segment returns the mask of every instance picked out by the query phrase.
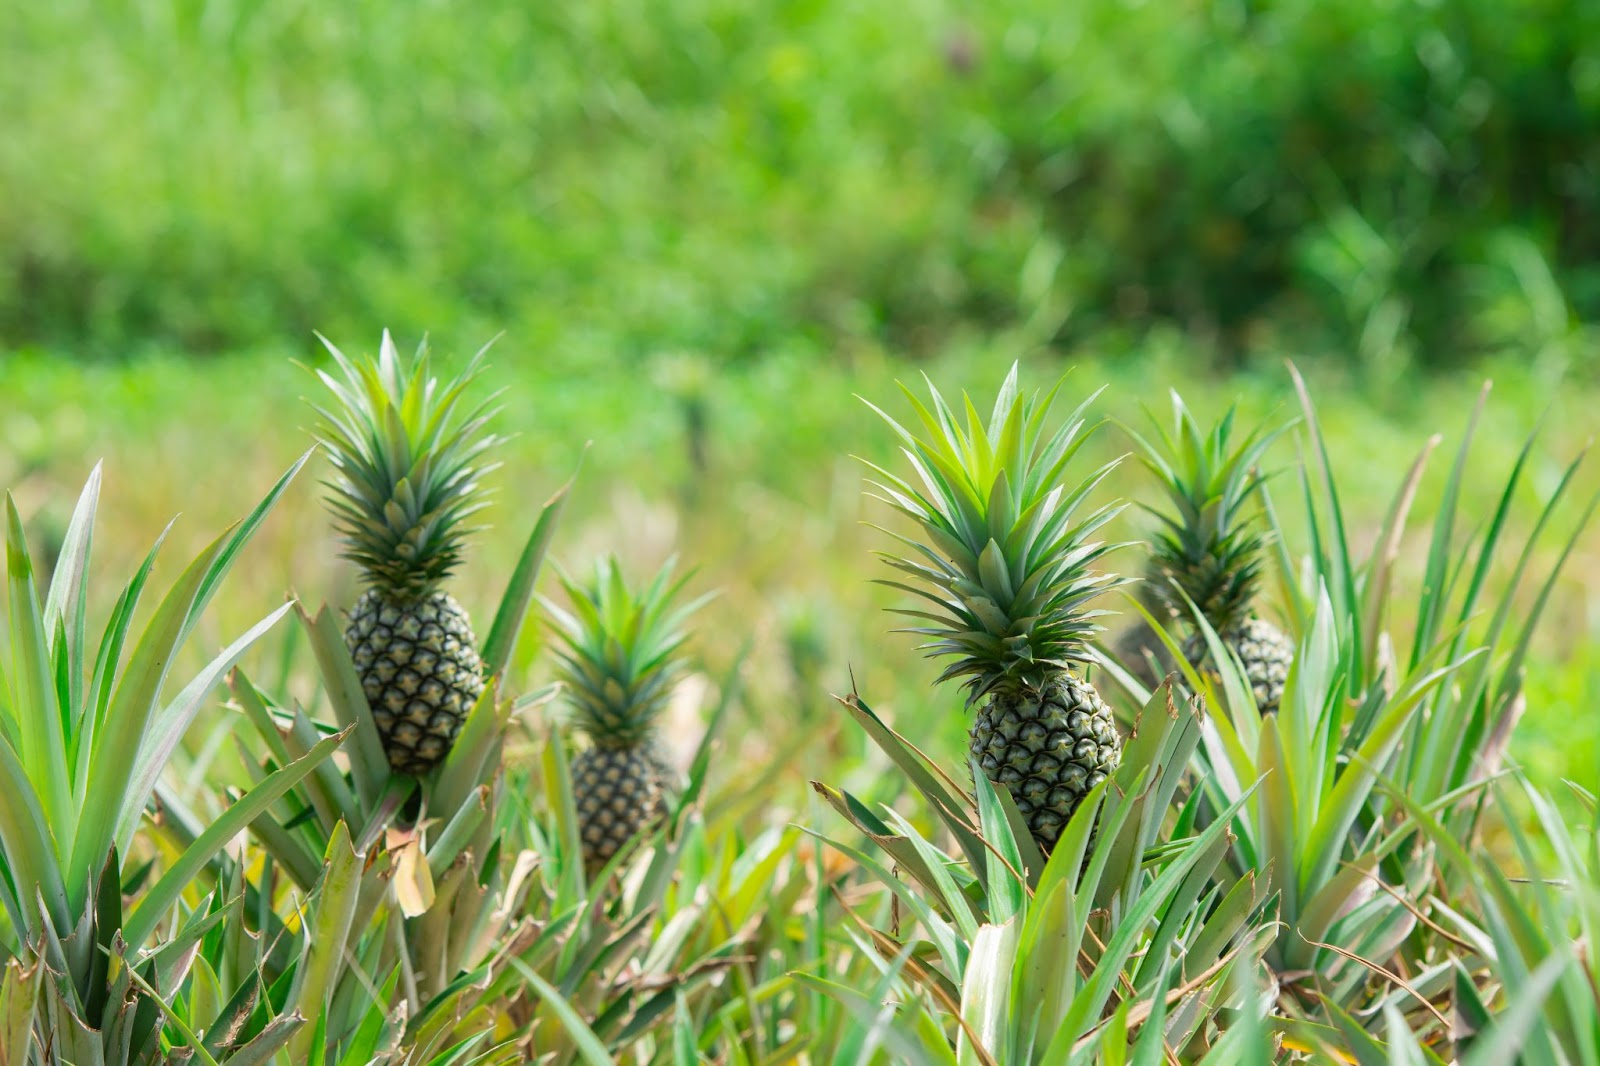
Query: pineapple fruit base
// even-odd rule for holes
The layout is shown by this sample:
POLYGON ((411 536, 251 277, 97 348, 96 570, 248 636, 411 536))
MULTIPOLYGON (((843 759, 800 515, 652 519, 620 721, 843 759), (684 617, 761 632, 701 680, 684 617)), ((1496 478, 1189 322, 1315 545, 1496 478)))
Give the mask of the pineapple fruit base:
MULTIPOLYGON (((1295 647, 1288 637, 1273 624, 1257 617, 1250 617, 1235 630, 1218 635, 1240 660, 1258 709, 1262 715, 1275 713, 1279 708, 1286 683, 1288 670, 1295 654, 1295 647)), ((1185 642, 1184 653, 1189 662, 1199 668, 1210 657, 1202 634, 1195 633, 1185 642)))
POLYGON ((452 596, 437 590, 407 604, 388 598, 374 589, 364 593, 353 610, 344 635, 392 770, 415 776, 428 772, 447 755, 465 719, 483 691, 482 665, 468 617, 452 596))
POLYGON ((996 693, 980 710, 970 732, 970 751, 991 783, 1006 785, 1036 840, 1044 847, 1052 847, 1086 793, 1108 776, 1120 763, 1122 743, 1110 710, 1090 684, 1070 674, 1062 674, 1039 690, 996 693))
POLYGON ((572 767, 572 782, 585 860, 591 868, 605 864, 636 834, 650 828, 665 812, 665 779, 662 761, 649 743, 623 747, 590 746, 575 758, 572 767))

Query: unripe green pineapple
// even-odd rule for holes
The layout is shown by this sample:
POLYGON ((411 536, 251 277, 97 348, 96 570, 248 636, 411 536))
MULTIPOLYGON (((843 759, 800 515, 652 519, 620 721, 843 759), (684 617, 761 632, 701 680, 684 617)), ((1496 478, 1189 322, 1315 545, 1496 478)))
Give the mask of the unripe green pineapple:
POLYGON ((323 338, 340 374, 316 371, 335 401, 315 408, 322 419, 319 428, 334 469, 328 502, 343 542, 343 556, 358 564, 366 589, 351 612, 345 636, 390 765, 398 773, 421 776, 447 755, 463 722, 483 691, 482 665, 468 615, 441 586, 460 562, 470 519, 483 505, 482 454, 500 439, 484 432, 490 413, 484 405, 456 417, 465 389, 481 369, 481 350, 459 377, 442 384, 431 375, 425 342, 410 360, 400 356, 386 330, 377 357, 348 358, 323 338))
POLYGON ((892 534, 911 551, 904 557, 880 552, 888 564, 910 576, 914 583, 884 582, 930 601, 932 611, 899 611, 921 623, 905 631, 928 638, 922 649, 930 656, 952 656, 938 681, 964 677, 968 706, 982 702, 969 734, 970 753, 988 780, 1007 787, 1040 847, 1050 849, 1087 792, 1115 771, 1123 745, 1111 712, 1081 671, 1088 640, 1099 628, 1086 604, 1117 581, 1090 569, 1110 548, 1089 538, 1122 507, 1107 505, 1073 521, 1085 498, 1117 464, 1106 464, 1082 482, 1066 483, 1065 472, 1087 437, 1083 413, 1093 395, 1054 432, 1044 426, 1059 385, 1046 394, 1019 392, 1015 365, 1003 384, 986 426, 968 399, 958 413, 931 386, 931 411, 906 390, 925 434, 920 438, 874 407, 897 433, 916 476, 910 481, 872 464, 880 499, 921 525, 925 541, 892 534))
POLYGON ((656 723, 687 668, 684 622, 705 598, 680 606, 674 604, 686 578, 673 581, 670 560, 645 589, 630 590, 614 557, 601 559, 591 580, 580 584, 562 574, 561 580, 571 604, 570 611, 546 602, 546 609, 560 637, 556 670, 573 723, 591 742, 572 762, 572 781, 586 865, 592 870, 603 866, 636 835, 653 827, 665 814, 672 773, 656 746, 656 723))
POLYGON ((1172 614, 1191 621, 1191 632, 1182 646, 1185 658, 1199 669, 1211 659, 1205 637, 1192 623, 1196 608, 1240 663, 1262 715, 1277 711, 1296 647, 1275 625, 1255 615, 1254 605, 1259 586, 1264 536, 1246 508, 1263 481, 1258 467, 1264 451, 1283 429, 1264 434, 1258 426, 1239 440, 1233 441, 1234 412, 1231 408, 1209 432, 1203 432, 1176 392, 1172 393, 1173 429, 1168 433, 1153 417, 1159 435, 1153 442, 1133 434, 1143 452, 1142 459, 1164 489, 1175 514, 1148 507, 1161 524, 1151 540, 1150 585, 1172 614))

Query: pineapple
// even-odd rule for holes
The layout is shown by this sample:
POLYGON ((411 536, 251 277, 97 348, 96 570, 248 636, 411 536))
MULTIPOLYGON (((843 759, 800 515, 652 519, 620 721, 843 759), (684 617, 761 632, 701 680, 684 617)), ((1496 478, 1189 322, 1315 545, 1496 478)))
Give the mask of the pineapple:
POLYGON ((572 781, 586 865, 593 871, 608 862, 631 838, 655 825, 664 815, 672 773, 655 744, 655 723, 687 669, 684 621, 705 599, 675 607, 674 600, 687 578, 672 581, 670 560, 647 587, 639 591, 628 588, 615 557, 601 559, 592 580, 582 585, 563 575, 561 581, 572 604, 569 612, 546 602, 546 608, 563 644, 556 652, 557 672, 573 722, 591 742, 572 762, 572 781))
MULTIPOLYGON (((1282 429, 1263 435, 1259 426, 1235 442, 1233 409, 1205 434, 1176 392, 1172 393, 1173 430, 1167 433, 1154 418, 1159 435, 1154 442, 1133 434, 1143 453, 1142 458, 1170 499, 1174 515, 1151 509, 1161 523, 1151 542, 1151 586, 1172 614, 1192 620, 1197 609, 1240 663, 1262 715, 1277 711, 1295 650, 1292 641, 1274 625, 1254 614, 1254 603, 1260 580, 1264 536, 1245 509, 1263 481, 1258 468, 1262 454, 1282 429)), ((1210 658, 1204 635, 1193 625, 1183 647, 1184 657, 1198 669, 1210 658)))
POLYGON ((417 777, 434 768, 448 753, 465 718, 484 690, 483 669, 469 617, 442 585, 460 563, 471 517, 483 506, 482 457, 500 439, 483 431, 491 413, 482 405, 457 418, 464 391, 481 369, 482 350, 456 379, 442 385, 431 375, 426 341, 411 359, 402 358, 385 330, 377 359, 349 359, 323 337, 339 373, 316 372, 335 397, 331 405, 315 408, 321 419, 318 429, 333 464, 328 504, 343 542, 343 556, 357 564, 366 588, 349 616, 345 637, 392 770, 417 777))
POLYGON ((910 576, 916 584, 884 583, 928 600, 935 609, 898 611, 920 623, 906 631, 929 638, 922 648, 930 657, 952 656, 938 681, 963 678, 968 708, 981 702, 969 735, 970 755, 989 781, 1007 787, 1040 847, 1050 849, 1086 793, 1118 767, 1123 744, 1110 711, 1082 671, 1089 639, 1100 629, 1086 603, 1118 581, 1090 569, 1110 548, 1089 538, 1122 507, 1106 506, 1073 521, 1085 498, 1116 465, 1114 460, 1080 483, 1064 484, 1065 470, 1087 438, 1083 413, 1093 395, 1054 433, 1044 425, 1059 386, 1045 395, 1020 392, 1015 365, 1000 390, 987 427, 966 397, 961 414, 951 409, 931 383, 931 411, 904 387, 925 433, 919 437, 873 406, 901 438, 916 484, 871 463, 879 498, 920 525, 924 540, 890 534, 911 550, 903 555, 880 553, 888 564, 910 576))

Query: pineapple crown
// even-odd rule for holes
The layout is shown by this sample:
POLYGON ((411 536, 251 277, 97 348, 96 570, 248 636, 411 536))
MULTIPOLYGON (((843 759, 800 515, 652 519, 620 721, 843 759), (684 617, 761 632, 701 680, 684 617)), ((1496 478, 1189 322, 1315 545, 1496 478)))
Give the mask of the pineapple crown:
POLYGON ((1182 617, 1190 617, 1189 600, 1219 632, 1227 632, 1248 619, 1259 582, 1264 537, 1246 507, 1264 481, 1258 465, 1265 450, 1288 426, 1264 433, 1260 425, 1234 440, 1235 409, 1231 407, 1209 431, 1203 431, 1177 392, 1172 391, 1172 430, 1165 429, 1153 412, 1146 412, 1157 432, 1153 442, 1129 430, 1141 451, 1141 460, 1163 486, 1174 511, 1170 513, 1142 504, 1161 523, 1150 543, 1152 587, 1164 607, 1182 617))
POLYGON ((350 359, 319 334, 339 373, 314 371, 336 400, 327 407, 311 404, 321 419, 317 428, 334 467, 327 503, 343 541, 343 556, 359 565, 367 582, 403 602, 423 597, 451 574, 460 562, 465 538, 474 530, 465 524, 484 504, 480 477, 495 466, 482 464, 483 454, 503 438, 483 432, 494 396, 460 418, 457 411, 466 389, 481 371, 486 347, 475 355, 461 374, 443 385, 432 375, 425 338, 411 360, 399 355, 386 329, 376 358, 350 359))
POLYGON ((645 739, 687 668, 685 620, 711 597, 707 594, 680 606, 674 603, 689 575, 673 580, 674 561, 670 559, 643 590, 629 589, 614 555, 599 560, 592 578, 582 584, 562 573, 558 575, 572 606, 567 611, 545 599, 544 607, 563 644, 556 651, 556 672, 577 725, 601 747, 630 747, 645 739))
POLYGON ((1045 422, 1061 383, 1045 394, 1020 392, 1015 364, 999 390, 988 425, 983 423, 969 396, 963 396, 964 418, 951 409, 930 381, 931 409, 901 384, 926 433, 919 437, 869 402, 894 431, 921 487, 869 462, 876 497, 919 524, 927 542, 883 530, 911 550, 907 557, 880 551, 879 556, 918 584, 889 579, 879 582, 929 600, 935 611, 900 609, 897 613, 926 623, 901 630, 929 638, 920 648, 930 657, 953 656, 937 682, 963 677, 969 706, 989 693, 1041 688, 1073 663, 1086 660, 1086 641, 1100 628, 1095 619, 1106 612, 1086 610, 1087 601, 1121 581, 1088 568, 1113 547, 1088 538, 1122 509, 1122 503, 1106 505, 1074 522, 1076 511, 1121 459, 1105 464, 1085 480, 1069 486, 1063 482, 1066 469, 1093 431, 1085 431, 1084 412, 1102 390, 1095 390, 1055 432, 1046 431, 1045 422))

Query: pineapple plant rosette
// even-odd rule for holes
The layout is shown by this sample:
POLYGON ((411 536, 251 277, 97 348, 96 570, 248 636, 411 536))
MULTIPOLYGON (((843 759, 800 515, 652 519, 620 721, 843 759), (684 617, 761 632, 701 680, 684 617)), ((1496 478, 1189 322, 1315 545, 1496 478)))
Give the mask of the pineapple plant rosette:
MULTIPOLYGON (((216 878, 240 832, 303 780, 323 770, 344 734, 323 737, 237 794, 210 821, 153 849, 150 844, 174 814, 162 784, 211 693, 240 659, 292 609, 281 605, 190 672, 179 667, 186 649, 210 641, 198 633, 209 604, 304 462, 301 458, 248 515, 222 532, 179 570, 159 600, 150 583, 166 537, 165 531, 122 585, 100 629, 89 614, 103 592, 91 574, 91 548, 97 545, 101 471, 96 466, 81 494, 48 586, 41 589, 19 512, 8 494, 4 503, 7 643, 0 646, 0 792, 0 1063, 28 1066, 66 1063, 140 1064, 189 1060, 205 1049, 208 1061, 267 1062, 307 1021, 291 1011, 274 1018, 253 1011, 265 963, 244 945, 242 885, 216 878), (221 936, 237 936, 239 963, 222 979, 207 964, 221 936)), ((293 960, 292 944, 278 953, 293 960)))
MULTIPOLYGON (((505 752, 512 720, 554 697, 554 686, 515 694, 507 680, 542 565, 573 481, 569 480, 540 509, 481 646, 475 648, 464 614, 435 587, 410 603, 392 601, 410 561, 426 573, 442 577, 459 553, 462 523, 483 501, 473 482, 485 470, 476 457, 495 440, 481 433, 485 409, 457 417, 461 393, 478 371, 478 358, 445 386, 429 377, 425 350, 401 360, 387 334, 377 360, 334 359, 345 380, 323 375, 342 403, 322 419, 337 426, 333 507, 351 551, 386 552, 395 565, 379 568, 372 590, 388 601, 343 623, 329 607, 298 612, 315 664, 316 699, 302 703, 292 689, 304 675, 288 650, 275 682, 261 687, 239 671, 230 678, 233 710, 252 737, 240 745, 247 774, 271 777, 324 736, 343 742, 344 760, 300 781, 271 809, 256 813, 248 828, 269 857, 254 890, 263 898, 304 895, 312 901, 305 923, 312 964, 290 998, 299 1014, 316 1022, 315 1037, 339 1061, 367 1061, 374 1042, 417 1063, 504 1024, 504 1005, 485 994, 492 981, 505 975, 507 946, 523 916, 539 856, 526 848, 505 799, 517 787, 507 781, 505 752), (460 722, 430 720, 420 743, 385 716, 384 693, 393 690, 461 712, 460 722), (441 638, 427 628, 436 610, 453 612, 460 635, 441 638), (374 505, 391 482, 393 501, 357 510, 362 494, 374 505), (367 1003, 383 1004, 381 1025, 368 1016, 367 1003), (384 626, 395 631, 380 641, 372 634, 384 626), (433 546, 418 556, 405 545, 433 546), (358 541, 363 519, 372 529, 358 541), (425 768, 414 760, 437 755, 425 768)), ((300 1062, 314 1032, 308 1026, 289 1048, 300 1062)), ((199 831, 196 818, 173 820, 183 832, 199 831)))
POLYGON ((572 782, 585 861, 591 869, 605 865, 635 836, 653 827, 664 816, 672 774, 656 744, 656 723, 689 665, 684 651, 686 619, 710 597, 704 596, 682 605, 675 602, 688 576, 673 580, 670 560, 643 589, 630 589, 614 556, 599 561, 593 577, 585 583, 561 576, 571 607, 569 611, 547 601, 546 608, 562 644, 556 651, 556 670, 573 723, 591 742, 572 762, 572 782))
POLYGON ((1230 821, 1249 801, 1248 794, 1201 828, 1188 800, 1169 818, 1206 724, 1200 698, 1179 707, 1169 682, 1160 686, 1141 711, 1121 765, 1080 803, 1047 860, 1002 795, 981 775, 973 779, 977 809, 963 808, 959 785, 885 724, 856 693, 843 699, 844 707, 918 792, 944 832, 932 838, 902 813, 814 780, 816 792, 870 842, 865 848, 823 837, 884 889, 887 899, 857 892, 838 900, 868 966, 847 976, 796 971, 793 980, 844 1005, 856 1026, 845 1041, 881 1040, 896 1062, 1014 1064, 1203 1062, 1217 1066, 1242 1062, 1239 1045, 1265 1042, 1263 1019, 1271 1001, 1258 982, 1262 954, 1273 938, 1276 897, 1269 878, 1226 870, 1230 821))
POLYGON ((982 702, 970 731, 970 755, 991 783, 1007 787, 1040 847, 1051 848, 1086 793, 1115 770, 1123 744, 1108 706, 1080 670, 1089 655, 1086 643, 1099 628, 1087 603, 1117 580, 1090 569, 1111 547, 1089 538, 1122 509, 1108 504, 1074 521, 1089 494, 1118 463, 1114 459, 1079 484, 1065 484, 1065 471, 1089 436, 1083 412, 1098 390, 1052 433, 1045 424, 1060 384, 1045 394, 1020 391, 1015 364, 1001 387, 987 425, 964 396, 964 416, 956 414, 930 382, 931 409, 902 385, 925 434, 920 437, 869 403, 896 433, 919 485, 872 463, 878 498, 917 523, 925 542, 889 532, 909 550, 908 554, 878 553, 916 583, 883 582, 928 601, 934 610, 898 610, 920 623, 905 630, 929 639, 922 647, 929 657, 952 657, 937 682, 963 677, 968 706, 982 702))
POLYGON ((334 469, 328 503, 344 545, 344 557, 356 564, 367 587, 350 613, 345 637, 391 768, 398 773, 419 776, 433 770, 451 749, 464 720, 483 692, 484 672, 468 614, 442 586, 460 563, 472 518, 484 505, 483 455, 501 439, 486 432, 492 399, 460 415, 465 390, 482 369, 482 350, 455 379, 442 383, 432 375, 425 341, 410 360, 401 357, 386 330, 376 358, 350 359, 323 338, 339 373, 316 372, 336 401, 330 406, 314 406, 321 418, 319 430, 334 469))
MULTIPOLYGON (((1150 542, 1151 562, 1148 583, 1163 617, 1204 618, 1230 653, 1238 658, 1260 714, 1271 714, 1279 708, 1295 649, 1292 641, 1276 626, 1255 613, 1266 539, 1248 508, 1261 486, 1260 457, 1283 430, 1264 433, 1258 426, 1239 438, 1234 432, 1235 411, 1231 409, 1208 431, 1203 431, 1179 395, 1173 391, 1170 433, 1151 415, 1157 434, 1153 441, 1129 431, 1142 450, 1142 462, 1153 473, 1171 505, 1171 512, 1145 507, 1161 523, 1150 542)), ((1211 656, 1205 634, 1191 624, 1192 631, 1181 648, 1185 660, 1200 669, 1211 656)))

